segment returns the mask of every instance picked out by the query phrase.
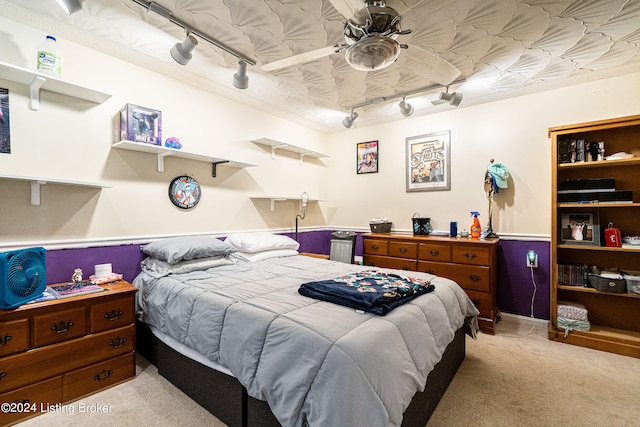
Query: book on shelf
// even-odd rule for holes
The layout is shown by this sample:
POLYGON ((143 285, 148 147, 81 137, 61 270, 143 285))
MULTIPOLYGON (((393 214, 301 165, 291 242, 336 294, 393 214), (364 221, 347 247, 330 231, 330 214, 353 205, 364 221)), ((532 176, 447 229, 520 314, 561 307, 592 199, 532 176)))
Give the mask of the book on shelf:
POLYGON ((73 283, 69 283, 61 285, 56 285, 50 286, 51 292, 59 298, 64 298, 76 296, 84 294, 100 292, 104 291, 104 288, 95 284, 87 283, 82 283, 77 284, 73 283))

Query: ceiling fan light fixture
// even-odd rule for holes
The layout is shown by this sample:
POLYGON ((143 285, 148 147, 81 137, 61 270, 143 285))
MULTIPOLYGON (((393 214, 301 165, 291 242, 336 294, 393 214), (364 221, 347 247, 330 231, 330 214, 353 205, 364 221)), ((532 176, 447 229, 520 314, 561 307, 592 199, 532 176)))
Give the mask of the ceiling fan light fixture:
POLYGON ((405 101, 404 97, 401 102, 398 104, 400 109, 401 113, 404 117, 408 117, 412 115, 414 111, 414 107, 410 104, 405 101))
POLYGON ((353 68, 360 71, 371 71, 383 69, 395 62, 399 55, 401 50, 400 44, 392 38, 375 35, 371 35, 354 43, 348 47, 345 53, 345 58, 348 64, 353 68))
POLYGON ((235 88, 242 89, 247 89, 248 87, 249 78, 246 74, 247 66, 246 62, 241 60, 238 64, 238 71, 234 74, 233 79, 233 84, 235 88))
POLYGON ((183 43, 177 43, 170 51, 172 58, 177 62, 182 65, 187 65, 192 58, 192 52, 198 44, 197 39, 193 36, 189 34, 183 43))
POLYGON ((84 0, 57 0, 58 5, 68 14, 70 15, 81 10, 82 10, 82 1, 84 0))
POLYGON ((347 128, 351 128, 355 123, 356 118, 357 120, 358 114, 358 113, 353 110, 352 110, 350 115, 344 118, 342 122, 343 126, 347 128))

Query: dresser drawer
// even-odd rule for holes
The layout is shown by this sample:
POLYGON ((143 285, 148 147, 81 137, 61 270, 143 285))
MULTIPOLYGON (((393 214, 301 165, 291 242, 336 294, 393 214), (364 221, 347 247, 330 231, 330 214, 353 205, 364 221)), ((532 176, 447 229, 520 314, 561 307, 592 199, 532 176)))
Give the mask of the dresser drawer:
POLYGON ((479 311, 481 317, 492 317, 492 307, 490 295, 489 293, 470 290, 465 289, 465 291, 473 303, 479 311))
POLYGON ((22 351, 28 349, 29 343, 29 322, 26 318, 12 321, 0 322, 0 357, 22 351))
POLYGON ((451 246, 447 245, 439 244, 430 244, 420 244, 418 250, 418 259, 422 260, 444 262, 451 262, 451 246))
POLYGON ((384 255, 388 255, 388 243, 386 240, 370 239, 363 239, 363 248, 364 254, 384 255))
POLYGON ((410 258, 417 259, 417 243, 407 242, 398 242, 390 241, 388 244, 388 255, 393 257, 410 258))
POLYGON ((128 354, 89 366, 85 368, 63 375, 62 386, 62 401, 66 402, 114 385, 135 376, 135 363, 134 356, 134 352, 128 354))
POLYGON ((87 333, 87 328, 86 311, 84 307, 65 310, 49 314, 34 316, 34 347, 39 347, 83 336, 87 333))
POLYGON ((489 292, 491 288, 491 276, 489 267, 465 265, 449 263, 440 263, 425 261, 418 261, 418 271, 424 272, 435 275, 448 278, 455 281, 459 285, 466 290, 471 289, 481 291, 489 292))
POLYGON ((457 245, 452 248, 452 261, 456 263, 479 265, 490 265, 490 248, 477 247, 480 245, 471 245, 467 246, 457 245))
POLYGON ((2 410, 0 422, 4 425, 35 415, 41 411, 53 410, 56 404, 61 401, 62 393, 62 376, 57 377, 8 392, 0 395, 0 403, 9 405, 8 407, 9 411, 2 410))
POLYGON ((411 259, 397 258, 382 256, 370 256, 364 255, 364 264, 368 266, 373 266, 382 268, 386 268, 415 271, 417 262, 411 259))
POLYGON ((93 333, 115 328, 135 323, 135 314, 134 301, 133 297, 120 298, 116 300, 90 306, 91 332, 93 333))
POLYGON ((135 350, 135 325, 86 336, 80 338, 39 348, 0 359, 0 374, 2 378, 0 382, 0 393, 19 387, 75 369, 131 351, 135 350))

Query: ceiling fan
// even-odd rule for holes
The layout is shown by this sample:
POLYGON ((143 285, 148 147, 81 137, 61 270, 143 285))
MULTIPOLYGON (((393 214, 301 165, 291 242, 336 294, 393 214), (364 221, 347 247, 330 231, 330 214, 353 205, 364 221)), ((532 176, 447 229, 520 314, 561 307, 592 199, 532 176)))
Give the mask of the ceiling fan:
MULTIPOLYGON (((460 74, 460 70, 442 58, 419 47, 401 43, 397 39, 401 36, 410 35, 412 30, 402 30, 400 25, 403 17, 394 8, 387 6, 385 0, 329 0, 336 10, 346 18, 344 29, 345 43, 338 44, 295 55, 259 67, 264 71, 269 72, 315 60, 344 51, 346 61, 354 69, 360 71, 375 71, 384 69, 394 63, 401 53, 401 49, 410 49, 420 56, 419 61, 424 64, 426 73, 431 80, 443 85, 447 85, 456 79, 460 74)), ((413 7, 423 1, 418 1, 413 7)))

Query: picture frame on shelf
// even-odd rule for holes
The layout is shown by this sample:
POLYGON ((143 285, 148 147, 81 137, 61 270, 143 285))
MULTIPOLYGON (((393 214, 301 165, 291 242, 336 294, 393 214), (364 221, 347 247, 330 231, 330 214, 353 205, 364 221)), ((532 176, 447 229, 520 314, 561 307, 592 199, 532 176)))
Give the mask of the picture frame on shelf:
POLYGON ((450 190, 451 186, 450 130, 439 132, 411 137, 406 138, 406 192, 450 190))
POLYGON ((579 212, 561 212, 558 233, 558 239, 561 244, 571 245, 594 246, 600 246, 600 231, 599 216, 597 211, 583 211, 579 212))
POLYGON ((357 143, 357 174, 378 173, 378 141, 370 141, 368 142, 357 143))

